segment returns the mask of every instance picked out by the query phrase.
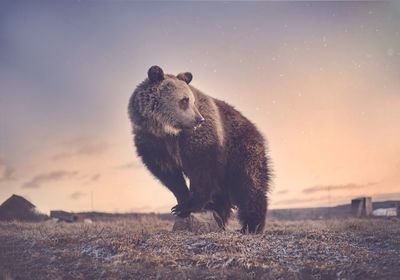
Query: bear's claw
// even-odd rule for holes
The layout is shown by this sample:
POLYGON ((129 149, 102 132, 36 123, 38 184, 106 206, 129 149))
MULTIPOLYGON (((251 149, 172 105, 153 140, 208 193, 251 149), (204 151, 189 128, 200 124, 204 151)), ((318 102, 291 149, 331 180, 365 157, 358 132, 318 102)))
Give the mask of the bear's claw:
POLYGON ((171 213, 175 216, 182 217, 180 218, 185 218, 189 216, 190 214, 190 212, 184 204, 177 204, 177 205, 171 208, 171 213))

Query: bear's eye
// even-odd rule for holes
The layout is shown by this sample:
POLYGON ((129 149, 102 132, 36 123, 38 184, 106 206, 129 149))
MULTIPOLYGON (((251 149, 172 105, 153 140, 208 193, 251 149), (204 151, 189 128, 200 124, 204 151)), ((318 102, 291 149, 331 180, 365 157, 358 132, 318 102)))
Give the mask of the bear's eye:
POLYGON ((188 108, 189 102, 189 98, 187 97, 182 98, 179 102, 179 107, 184 110, 186 110, 188 108))

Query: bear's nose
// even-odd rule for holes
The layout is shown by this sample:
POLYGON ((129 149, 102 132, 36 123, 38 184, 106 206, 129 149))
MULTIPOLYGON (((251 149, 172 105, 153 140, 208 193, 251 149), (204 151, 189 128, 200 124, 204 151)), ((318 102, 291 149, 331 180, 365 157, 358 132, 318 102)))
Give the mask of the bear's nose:
POLYGON ((196 116, 196 122, 198 125, 202 124, 205 120, 203 116, 199 115, 201 116, 196 116))

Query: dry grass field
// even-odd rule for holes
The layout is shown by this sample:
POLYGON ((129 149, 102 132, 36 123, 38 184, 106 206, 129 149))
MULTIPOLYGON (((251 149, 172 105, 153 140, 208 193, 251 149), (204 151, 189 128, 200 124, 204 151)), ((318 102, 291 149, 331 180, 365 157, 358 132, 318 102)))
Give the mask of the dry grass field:
POLYGON ((232 229, 219 233, 197 234, 183 231, 177 232, 170 231, 174 222, 155 218, 95 222, 91 224, 81 223, 58 223, 51 221, 36 223, 24 223, 18 222, 0 223, 0 276, 4 279, 400 279, 400 220, 396 218, 390 219, 336 219, 313 221, 268 221, 265 233, 260 235, 243 235, 232 229))

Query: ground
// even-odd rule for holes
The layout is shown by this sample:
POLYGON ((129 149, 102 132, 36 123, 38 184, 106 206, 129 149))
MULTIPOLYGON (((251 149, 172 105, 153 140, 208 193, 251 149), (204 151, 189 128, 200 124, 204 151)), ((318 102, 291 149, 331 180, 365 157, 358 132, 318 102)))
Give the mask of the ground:
POLYGON ((400 271, 400 219, 343 219, 288 221, 268 221, 265 233, 260 235, 243 235, 231 229, 221 233, 196 234, 189 232, 172 232, 173 221, 147 217, 133 220, 123 220, 68 224, 49 221, 38 223, 24 223, 18 222, 0 223, 0 278, 9 279, 399 279, 400 271))

